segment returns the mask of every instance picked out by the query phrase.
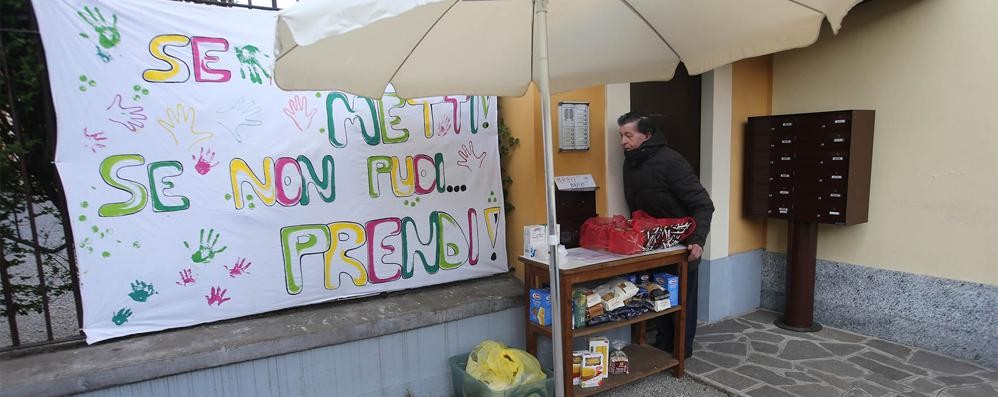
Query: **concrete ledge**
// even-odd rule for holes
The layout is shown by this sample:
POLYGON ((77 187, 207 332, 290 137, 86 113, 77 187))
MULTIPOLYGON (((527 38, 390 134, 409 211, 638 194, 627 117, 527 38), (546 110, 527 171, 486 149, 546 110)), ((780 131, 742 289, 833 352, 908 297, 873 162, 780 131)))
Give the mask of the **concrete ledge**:
POLYGON ((29 395, 33 397, 84 392, 171 375, 380 336, 504 310, 524 305, 523 284, 511 274, 494 276, 361 299, 327 303, 193 327, 125 338, 109 342, 3 360, 0 364, 0 389, 5 396, 29 395))

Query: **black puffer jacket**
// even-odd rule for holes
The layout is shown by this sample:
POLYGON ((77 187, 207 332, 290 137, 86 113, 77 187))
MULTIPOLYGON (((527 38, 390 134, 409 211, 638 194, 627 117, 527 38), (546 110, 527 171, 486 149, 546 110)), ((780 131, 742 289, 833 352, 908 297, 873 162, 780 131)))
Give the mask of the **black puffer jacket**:
POLYGON ((704 245, 710 226, 714 206, 707 192, 701 184, 686 159, 675 150, 667 146, 664 136, 660 133, 656 133, 636 149, 625 153, 625 160, 623 168, 623 184, 626 201, 631 211, 643 210, 652 216, 658 218, 675 218, 691 216, 696 220, 696 228, 693 234, 687 239, 686 243, 704 245))

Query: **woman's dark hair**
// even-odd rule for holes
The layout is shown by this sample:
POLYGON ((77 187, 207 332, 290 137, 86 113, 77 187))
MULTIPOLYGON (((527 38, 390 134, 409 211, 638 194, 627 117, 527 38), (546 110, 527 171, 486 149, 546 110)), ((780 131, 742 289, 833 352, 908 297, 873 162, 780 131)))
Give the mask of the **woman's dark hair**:
POLYGON ((617 120, 619 126, 633 122, 637 122, 636 126, 638 131, 647 135, 652 135, 656 132, 656 128, 652 120, 646 115, 642 113, 633 111, 621 115, 617 120))

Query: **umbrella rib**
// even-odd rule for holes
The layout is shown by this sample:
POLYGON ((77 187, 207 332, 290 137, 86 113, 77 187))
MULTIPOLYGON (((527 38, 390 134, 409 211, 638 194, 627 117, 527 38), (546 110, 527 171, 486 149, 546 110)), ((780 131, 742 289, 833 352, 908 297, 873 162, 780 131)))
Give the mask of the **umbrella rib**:
POLYGON ((531 55, 530 60, 531 66, 530 71, 531 77, 531 81, 534 81, 534 76, 535 46, 535 33, 536 25, 536 10, 532 9, 531 16, 531 36, 530 34, 531 42, 531 55))
POLYGON ((619 0, 628 8, 639 18, 645 23, 648 28, 654 32, 667 47, 674 53, 677 58, 681 60, 682 58, 671 45, 657 29, 639 12, 626 0, 619 0))
POLYGON ((450 6, 443 12, 440 15, 427 29, 417 42, 411 49, 404 59, 400 62, 398 66, 391 76, 388 82, 392 82, 400 70, 405 64, 414 52, 419 46, 429 33, 436 25, 460 0, 454 0, 450 6))
POLYGON ((824 16, 825 15, 823 11, 814 8, 806 4, 804 4, 796 0, 787 0, 790 2, 811 10, 824 16))

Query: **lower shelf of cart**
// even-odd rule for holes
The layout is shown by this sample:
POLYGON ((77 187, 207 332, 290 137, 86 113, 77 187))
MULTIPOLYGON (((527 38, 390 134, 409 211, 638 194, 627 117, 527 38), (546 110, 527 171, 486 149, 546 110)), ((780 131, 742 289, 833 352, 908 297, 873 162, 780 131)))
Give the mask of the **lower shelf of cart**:
POLYGON ((574 396, 584 396, 593 395, 643 378, 677 366, 678 362, 671 354, 647 345, 630 345, 623 349, 629 360, 629 373, 622 375, 610 375, 605 381, 603 386, 587 388, 583 388, 579 386, 574 386, 574 396))

